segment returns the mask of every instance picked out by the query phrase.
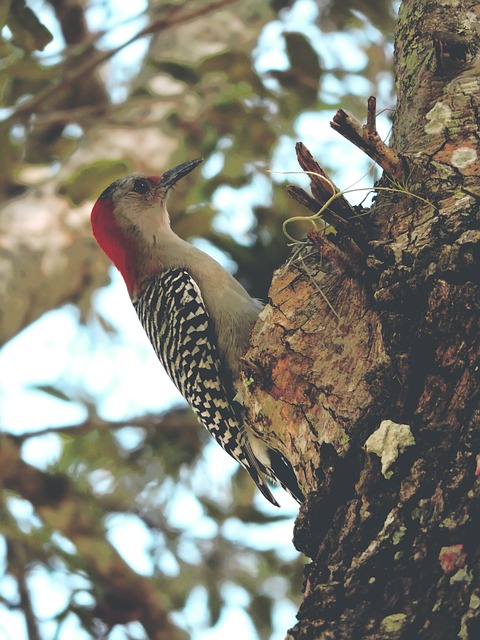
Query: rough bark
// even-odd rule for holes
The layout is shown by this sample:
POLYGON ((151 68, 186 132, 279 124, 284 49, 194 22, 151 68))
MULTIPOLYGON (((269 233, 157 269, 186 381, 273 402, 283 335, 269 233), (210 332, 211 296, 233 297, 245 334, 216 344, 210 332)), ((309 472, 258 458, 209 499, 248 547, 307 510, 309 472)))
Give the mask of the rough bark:
MULTIPOLYGON (((480 96, 478 55, 480 4, 475 0, 404 0, 396 29, 396 64, 398 101, 389 156, 372 141, 372 122, 356 130, 344 112, 338 112, 333 125, 369 153, 386 170, 374 206, 355 219, 331 203, 325 219, 337 230, 335 236, 313 234, 307 250, 277 273, 270 292, 271 301, 256 328, 245 365, 246 398, 251 423, 292 460, 308 498, 296 522, 295 545, 313 561, 306 567, 304 598, 291 639, 480 638, 479 507, 480 441, 478 401, 479 383, 479 227, 478 103, 480 96)), ((321 179, 311 175, 313 199, 302 197, 310 210, 324 206, 329 194, 320 192, 321 179)), ((303 168, 315 166, 299 148, 303 168)))

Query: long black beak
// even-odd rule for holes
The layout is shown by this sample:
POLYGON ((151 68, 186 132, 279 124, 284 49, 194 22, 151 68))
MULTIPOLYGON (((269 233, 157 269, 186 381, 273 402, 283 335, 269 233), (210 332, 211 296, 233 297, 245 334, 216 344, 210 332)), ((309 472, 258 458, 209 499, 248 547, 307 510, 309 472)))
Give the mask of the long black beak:
POLYGON ((198 159, 191 160, 181 164, 163 173, 159 182, 156 188, 157 189, 167 190, 174 186, 178 181, 187 175, 197 167, 203 160, 203 158, 196 158, 198 159))

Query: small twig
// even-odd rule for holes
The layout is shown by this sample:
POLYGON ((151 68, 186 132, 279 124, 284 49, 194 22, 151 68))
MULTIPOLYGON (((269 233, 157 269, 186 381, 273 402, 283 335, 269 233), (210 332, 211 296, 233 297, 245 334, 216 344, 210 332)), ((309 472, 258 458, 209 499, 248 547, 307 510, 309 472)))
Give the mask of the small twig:
MULTIPOLYGON (((57 427, 48 427, 35 431, 28 431, 20 434, 16 434, 12 437, 16 443, 20 444, 31 438, 39 437, 52 434, 61 435, 77 436, 83 433, 87 433, 95 429, 113 430, 120 429, 127 427, 136 427, 148 430, 157 431, 161 428, 169 425, 168 419, 179 412, 184 412, 188 413, 188 410, 180 409, 174 409, 165 413, 149 414, 118 421, 110 421, 102 419, 97 416, 91 416, 83 422, 69 425, 64 425, 57 427)), ((180 431, 181 427, 176 425, 176 428, 180 431)))
POLYGON ((295 185, 287 185, 286 188, 287 193, 300 204, 309 210, 313 213, 316 213, 320 207, 319 203, 301 188, 295 185))
POLYGON ((28 569, 28 563, 29 559, 27 551, 21 540, 7 539, 8 550, 9 570, 16 577, 20 602, 20 607, 24 614, 27 631, 29 640, 41 640, 40 632, 37 619, 34 612, 26 578, 26 572, 28 569))
POLYGON ((367 122, 366 129, 369 135, 375 135, 376 131, 376 96, 370 96, 368 100, 367 117, 367 122))
POLYGON ((84 120, 94 116, 103 116, 108 111, 112 109, 112 105, 105 103, 65 109, 35 114, 35 125, 39 124, 43 125, 50 124, 67 124, 72 122, 76 122, 84 120))
MULTIPOLYGON (((332 218, 335 219, 335 215, 328 211, 329 207, 336 198, 341 197, 339 192, 333 194, 325 203, 324 205, 310 216, 295 216, 288 219, 283 222, 283 232, 293 244, 297 244, 300 242, 289 234, 287 230, 288 225, 297 221, 303 221, 310 222, 315 230, 317 229, 316 220, 321 219, 329 223, 332 218)), ((340 217, 338 223, 340 230, 345 225, 345 221, 340 217)), ((349 230, 348 226, 345 231, 349 230)), ((310 173, 309 171, 304 173, 310 173)))
MULTIPOLYGON (((115 114, 122 112, 124 105, 110 104, 102 103, 79 107, 65 108, 67 109, 36 113, 34 117, 35 124, 67 124, 73 122, 86 122, 89 118, 101 116, 104 122, 118 126, 150 127, 159 123, 159 120, 146 120, 143 122, 139 122, 138 118, 118 118, 115 114)), ((131 110, 146 109, 161 102, 172 102, 176 96, 156 96, 155 98, 137 99, 129 102, 129 106, 131 110)))
MULTIPOLYGON (((352 258, 358 265, 363 264, 361 257, 361 248, 366 246, 365 232, 361 224, 357 224, 359 216, 355 210, 346 199, 343 194, 327 176, 315 160, 307 148, 299 141, 296 145, 297 159, 304 172, 309 174, 313 198, 298 186, 287 185, 287 193, 314 214, 313 216, 294 217, 284 222, 283 228, 285 233, 290 240, 295 241, 286 230, 286 225, 294 221, 304 220, 309 221, 315 226, 314 220, 320 218, 344 237, 344 248, 352 251, 352 258)), ((358 271, 355 267, 353 271, 358 271)))
POLYGON ((368 102, 368 110, 367 123, 364 127, 353 117, 351 116, 342 109, 338 110, 330 123, 332 128, 360 149, 376 162, 384 171, 387 175, 396 180, 400 181, 404 176, 404 172, 401 159, 394 150, 387 146, 380 137, 376 129, 376 118, 375 114, 376 100, 372 95, 368 102))
POLYGON ((341 194, 341 192, 323 170, 302 142, 297 142, 295 148, 298 161, 301 168, 310 176, 312 194, 320 205, 317 209, 320 208, 335 195, 338 196, 329 203, 328 210, 325 210, 323 216, 326 221, 338 230, 346 231, 351 228, 350 218, 355 217, 355 211, 347 200, 341 194))
POLYGON ((342 197, 340 192, 332 194, 325 202, 321 203, 307 194, 304 190, 297 186, 293 185, 287 185, 286 189, 288 194, 294 199, 313 213, 318 214, 317 218, 321 218, 328 224, 338 231, 342 231, 346 233, 350 231, 351 227, 349 223, 336 213, 332 211, 336 199, 342 197))

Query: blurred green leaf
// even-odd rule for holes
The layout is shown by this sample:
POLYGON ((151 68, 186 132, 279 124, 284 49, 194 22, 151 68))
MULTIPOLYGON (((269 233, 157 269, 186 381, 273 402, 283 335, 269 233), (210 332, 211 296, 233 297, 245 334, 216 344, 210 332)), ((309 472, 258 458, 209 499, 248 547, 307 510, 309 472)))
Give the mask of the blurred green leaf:
POLYGON ((123 161, 109 160, 98 160, 81 168, 78 172, 71 175, 69 179, 59 184, 59 193, 64 196, 70 199, 73 204, 78 205, 87 200, 92 200, 97 198, 102 192, 107 187, 115 180, 129 172, 129 167, 127 163, 123 161))
POLYGON ((53 385, 32 385, 32 388, 47 394, 57 399, 67 402, 72 402, 72 398, 59 388, 53 385))
POLYGON ((208 57, 198 66, 198 71, 202 78, 208 80, 208 74, 215 74, 218 80, 223 79, 226 87, 234 88, 240 82, 247 83, 255 91, 256 95, 263 96, 266 92, 264 85, 254 70, 250 56, 246 52, 234 50, 224 51, 216 55, 208 57))
POLYGON ((154 61, 150 64, 157 70, 167 74, 176 80, 181 81, 188 85, 194 85, 200 80, 200 76, 192 66, 172 61, 154 61))
POLYGON ((12 34, 14 43, 27 51, 43 50, 47 44, 53 40, 53 36, 47 28, 42 23, 31 9, 26 6, 25 0, 15 0, 11 5, 7 23, 12 34))
POLYGON ((315 0, 320 9, 319 18, 319 23, 321 28, 328 31, 346 29, 349 27, 362 27, 364 23, 360 14, 362 14, 378 28, 387 33, 392 33, 394 26, 394 3, 390 1, 380 0, 350 0, 347 2, 344 0, 330 0, 327 2, 315 0))
POLYGON ((300 110, 317 102, 321 75, 322 71, 317 53, 304 35, 296 32, 288 32, 284 34, 287 52, 290 62, 290 68, 286 70, 273 70, 268 74, 277 79, 281 86, 289 91, 288 106, 286 100, 283 101, 290 118, 300 110))
POLYGON ((264 595, 256 595, 252 600, 249 606, 249 611, 255 624, 255 627, 259 633, 260 637, 261 637, 271 629, 272 625, 272 606, 274 601, 271 597, 264 595))
POLYGON ((300 71, 313 82, 316 82, 318 89, 318 84, 321 72, 321 68, 318 54, 304 34, 296 32, 286 32, 284 36, 286 44, 286 51, 292 67, 300 71))
POLYGON ((222 612, 223 604, 223 600, 219 592, 217 585, 211 583, 208 587, 208 599, 210 618, 210 625, 214 626, 218 623, 220 616, 222 612))

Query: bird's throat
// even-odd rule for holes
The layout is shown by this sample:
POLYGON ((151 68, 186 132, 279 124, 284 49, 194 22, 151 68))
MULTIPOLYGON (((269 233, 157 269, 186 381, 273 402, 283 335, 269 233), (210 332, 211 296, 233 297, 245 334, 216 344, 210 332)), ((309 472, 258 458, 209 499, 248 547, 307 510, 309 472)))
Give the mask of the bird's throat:
POLYGON ((110 209, 104 207, 102 211, 96 211, 97 204, 92 213, 92 226, 93 234, 103 251, 114 264, 120 272, 125 282, 130 295, 136 292, 138 284, 138 262, 139 246, 134 236, 127 234, 125 230, 120 227, 115 219, 113 214, 110 209))

